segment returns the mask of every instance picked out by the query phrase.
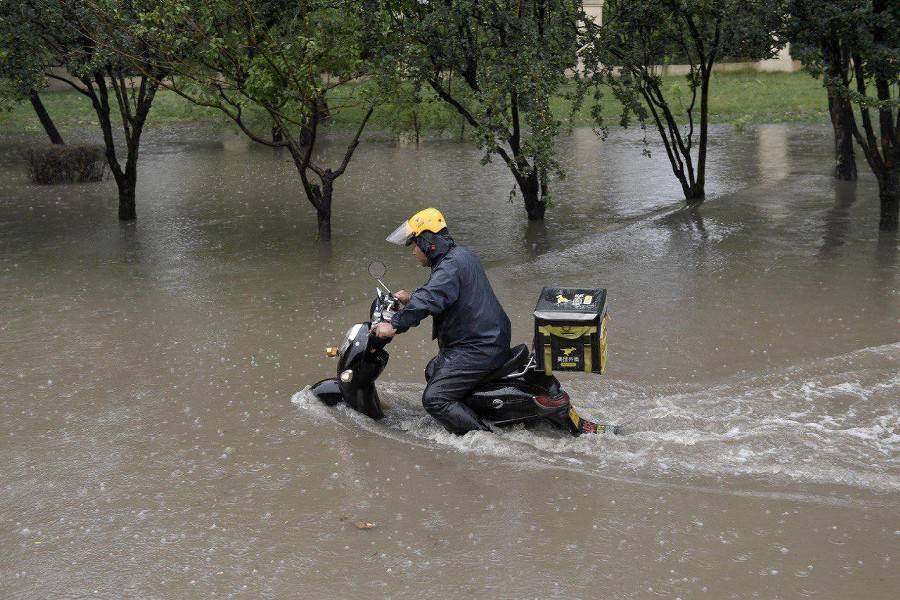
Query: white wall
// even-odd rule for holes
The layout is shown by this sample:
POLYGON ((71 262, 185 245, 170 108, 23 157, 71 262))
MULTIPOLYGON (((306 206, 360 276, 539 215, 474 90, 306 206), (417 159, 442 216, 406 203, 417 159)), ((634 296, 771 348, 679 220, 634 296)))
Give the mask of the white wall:
MULTIPOLYGON (((775 58, 756 62, 726 63, 719 63, 714 66, 714 71, 731 71, 754 70, 764 72, 794 72, 800 70, 801 66, 800 62, 792 59, 790 55, 789 46, 785 46, 775 58)), ((595 19, 597 23, 602 22, 602 12, 603 0, 583 0, 583 6, 587 15, 595 19)), ((670 65, 664 68, 665 73, 673 75, 687 74, 689 65, 670 65)))

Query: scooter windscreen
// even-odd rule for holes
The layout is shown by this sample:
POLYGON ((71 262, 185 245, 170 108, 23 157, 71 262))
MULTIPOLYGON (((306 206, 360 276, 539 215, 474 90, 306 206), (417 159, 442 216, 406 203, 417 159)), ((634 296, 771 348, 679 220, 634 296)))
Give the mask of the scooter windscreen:
POLYGON ((352 326, 347 332, 343 342, 338 351, 338 356, 342 358, 350 346, 357 338, 362 330, 366 328, 366 324, 360 323, 352 326))

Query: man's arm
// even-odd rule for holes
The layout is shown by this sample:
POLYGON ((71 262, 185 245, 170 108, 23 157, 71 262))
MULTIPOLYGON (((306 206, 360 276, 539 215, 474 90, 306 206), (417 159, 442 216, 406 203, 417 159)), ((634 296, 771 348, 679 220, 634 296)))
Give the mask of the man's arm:
POLYGON ((404 332, 410 328, 417 325, 425 318, 430 315, 438 315, 455 302, 459 295, 459 280, 456 265, 450 260, 444 259, 434 271, 426 284, 412 293, 406 306, 395 314, 391 321, 391 325, 400 333, 404 332))

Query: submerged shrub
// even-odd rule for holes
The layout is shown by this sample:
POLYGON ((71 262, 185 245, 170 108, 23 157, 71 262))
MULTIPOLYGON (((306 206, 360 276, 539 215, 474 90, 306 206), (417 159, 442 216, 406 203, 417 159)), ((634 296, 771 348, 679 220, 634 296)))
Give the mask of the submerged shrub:
POLYGON ((96 145, 49 145, 32 148, 26 151, 25 156, 29 166, 29 170, 32 181, 39 184, 49 184, 94 182, 102 180, 106 169, 106 161, 103 147, 96 145))
POLYGON ((733 121, 733 125, 737 133, 743 133, 751 119, 749 115, 743 115, 733 121))

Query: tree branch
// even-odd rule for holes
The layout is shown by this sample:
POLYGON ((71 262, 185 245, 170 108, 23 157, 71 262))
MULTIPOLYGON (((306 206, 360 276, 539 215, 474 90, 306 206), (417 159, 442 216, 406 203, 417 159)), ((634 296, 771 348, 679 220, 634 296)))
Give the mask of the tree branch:
POLYGON ((659 133, 662 140, 673 171, 686 194, 689 188, 685 179, 683 168, 680 159, 673 152, 667 135, 663 127, 661 119, 648 93, 642 86, 640 90, 646 101, 653 115, 659 133))
MULTIPOLYGON (((859 135, 858 129, 854 127, 855 136, 863 151, 869 161, 873 171, 881 170, 882 164, 881 157, 878 150, 877 139, 875 135, 868 107, 864 104, 860 103, 859 107, 862 123, 866 136, 866 143, 863 143, 859 135)), ((855 72, 857 89, 858 93, 864 98, 866 97, 866 90, 865 75, 861 57, 857 54, 853 54, 853 64, 855 72)))
POLYGON ((67 84, 75 90, 85 96, 91 99, 91 95, 89 92, 82 88, 72 81, 60 76, 58 76, 50 72, 44 72, 45 76, 52 79, 58 80, 67 84))
POLYGON ((518 101, 518 96, 515 90, 510 91, 510 103, 512 126, 513 127, 512 134, 509 139, 509 144, 514 156, 518 156, 521 152, 520 147, 521 134, 518 101))
POLYGON ((115 74, 110 73, 110 83, 113 89, 120 112, 126 145, 131 147, 131 122, 130 107, 128 104, 127 92, 124 88, 124 80, 120 74, 117 78, 115 74))
POLYGON ((340 167, 334 172, 334 176, 337 177, 343 174, 346 169, 355 150, 359 143, 359 139, 366 125, 374 110, 374 106, 371 105, 359 126, 353 139, 346 152, 340 167))
MULTIPOLYGON (((471 125, 476 128, 480 125, 478 122, 466 108, 445 90, 443 88, 435 78, 429 78, 428 83, 440 97, 456 109, 466 120, 471 125)), ((436 73, 434 77, 439 77, 436 73)))

